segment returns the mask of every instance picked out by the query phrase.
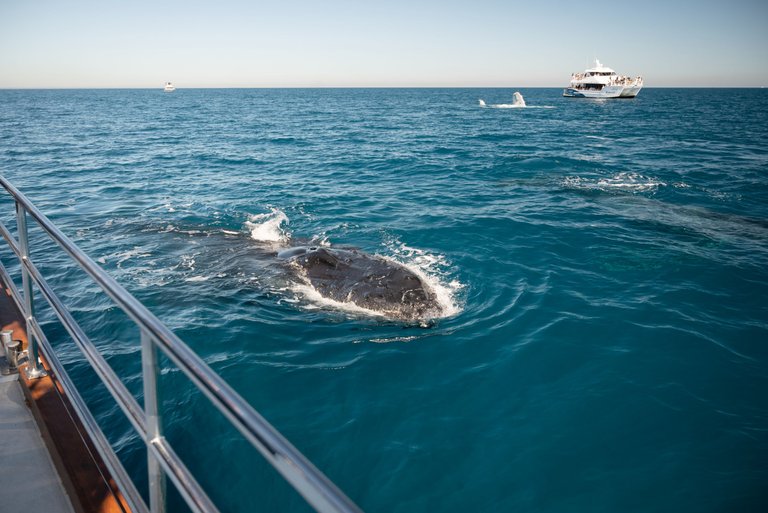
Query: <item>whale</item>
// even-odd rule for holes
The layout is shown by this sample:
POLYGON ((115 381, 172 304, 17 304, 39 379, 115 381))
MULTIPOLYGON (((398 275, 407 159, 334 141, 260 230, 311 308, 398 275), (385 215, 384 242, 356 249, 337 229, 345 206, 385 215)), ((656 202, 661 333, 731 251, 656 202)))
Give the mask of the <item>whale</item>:
POLYGON ((391 319, 413 322, 421 322, 441 316, 442 309, 435 292, 426 281, 405 266, 393 260, 352 249, 317 246, 297 246, 278 251, 278 258, 304 282, 323 297, 337 302, 351 304, 391 319))
MULTIPOLYGON (((241 230, 223 229, 197 225, 176 226, 160 223, 157 227, 158 232, 175 238, 179 236, 205 239, 195 243, 193 259, 187 258, 194 265, 182 266, 186 281, 206 281, 210 278, 235 281, 247 288, 258 287, 268 294, 284 295, 288 292, 295 292, 309 302, 359 315, 407 324, 417 324, 424 327, 431 326, 433 321, 453 315, 456 309, 443 285, 416 267, 406 265, 386 256, 368 253, 361 249, 345 245, 332 245, 327 242, 318 243, 316 239, 295 238, 280 226, 289 221, 282 211, 275 209, 271 213, 252 216, 245 226, 248 230, 248 235, 241 230), (199 279, 199 270, 210 269, 213 274, 199 279)), ((287 298, 286 303, 296 303, 297 295, 287 298)), ((185 247, 178 241, 174 241, 174 247, 185 247)))

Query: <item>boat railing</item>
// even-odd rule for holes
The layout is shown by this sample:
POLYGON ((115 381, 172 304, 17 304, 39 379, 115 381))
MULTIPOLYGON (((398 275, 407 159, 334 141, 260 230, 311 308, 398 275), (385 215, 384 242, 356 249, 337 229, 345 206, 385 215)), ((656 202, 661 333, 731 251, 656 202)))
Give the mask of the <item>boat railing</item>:
POLYGON ((18 290, 4 265, 0 261, 0 274, 26 321, 28 335, 27 376, 34 379, 45 373, 38 356, 39 348, 67 394, 78 416, 131 510, 136 513, 163 513, 166 509, 166 477, 170 480, 193 512, 218 512, 217 508, 164 436, 157 393, 159 351, 177 366, 191 382, 301 495, 318 512, 360 512, 359 508, 290 443, 180 339, 142 304, 81 250, 4 177, 0 175, 0 184, 15 201, 16 236, 0 221, 0 233, 20 263, 22 291, 18 290), (144 399, 142 408, 70 313, 30 258, 27 218, 33 219, 46 235, 64 250, 74 264, 84 271, 139 328, 144 399), (147 504, 62 365, 35 316, 33 285, 38 289, 146 445, 149 499, 147 504))

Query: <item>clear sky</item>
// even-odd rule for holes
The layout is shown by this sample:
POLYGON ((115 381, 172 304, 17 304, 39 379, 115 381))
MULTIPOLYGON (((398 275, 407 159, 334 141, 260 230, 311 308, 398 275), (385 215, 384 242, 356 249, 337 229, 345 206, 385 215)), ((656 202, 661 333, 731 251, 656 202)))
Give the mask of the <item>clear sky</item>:
POLYGON ((420 1, 286 0, 265 2, 257 0, 0 0, 0 88, 159 87, 168 79, 179 87, 411 86, 491 86, 507 87, 564 86, 572 72, 584 70, 596 57, 622 74, 643 75, 647 86, 768 86, 768 0, 637 0, 618 2, 587 0, 506 0, 420 1))

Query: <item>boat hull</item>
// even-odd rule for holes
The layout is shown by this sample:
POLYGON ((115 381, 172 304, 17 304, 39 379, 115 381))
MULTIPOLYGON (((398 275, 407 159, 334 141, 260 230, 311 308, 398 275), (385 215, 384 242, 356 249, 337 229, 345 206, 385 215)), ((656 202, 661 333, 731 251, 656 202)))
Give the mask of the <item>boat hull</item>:
POLYGON ((625 87, 621 94, 620 98, 632 98, 636 97, 639 92, 642 88, 641 84, 640 86, 631 86, 625 87))
POLYGON ((625 88, 621 86, 606 86, 601 89, 579 89, 571 87, 565 88, 562 95, 566 97, 583 98, 620 98, 625 88))
POLYGON ((640 86, 625 86, 627 87, 615 86, 607 87, 600 91, 594 90, 587 90, 572 88, 571 87, 564 89, 563 94, 564 97, 584 98, 632 98, 636 97, 642 88, 641 84, 640 86), (616 90, 618 87, 618 93, 616 90))

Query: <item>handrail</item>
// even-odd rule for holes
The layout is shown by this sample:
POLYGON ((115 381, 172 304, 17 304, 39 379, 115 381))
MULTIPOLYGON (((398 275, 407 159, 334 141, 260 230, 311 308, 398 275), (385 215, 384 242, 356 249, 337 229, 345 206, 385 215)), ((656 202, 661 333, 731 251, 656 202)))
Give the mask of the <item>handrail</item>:
MULTIPOLYGON (((237 393, 196 354, 141 303, 128 292, 81 250, 4 177, 0 175, 0 183, 15 200, 17 209, 18 247, 6 228, 0 222, 0 232, 21 262, 25 305, 19 305, 28 321, 37 327, 32 303, 31 282, 36 284, 76 342, 148 447, 148 466, 150 474, 150 508, 153 513, 165 511, 163 472, 167 474, 193 511, 208 512, 216 511, 215 507, 161 433, 157 405, 150 404, 158 371, 156 359, 150 355, 158 348, 172 361, 233 425, 304 498, 312 507, 321 512, 360 512, 359 508, 237 393), (138 326, 142 334, 142 364, 145 393, 144 413, 137 411, 138 405, 94 347, 36 269, 28 255, 25 214, 32 217, 43 231, 66 252, 69 256, 138 326)), ((30 339, 30 368, 37 368, 36 353, 36 335, 30 339)), ((44 349, 51 351, 49 344, 43 343, 44 349)), ((140 496, 135 501, 144 501, 140 496)))
POLYGON ((141 434, 144 429, 144 414, 138 403, 115 374, 87 336, 80 327, 32 262, 28 259, 21 259, 20 252, 7 228, 0 223, 0 233, 6 240, 10 248, 19 258, 38 286, 44 297, 51 306, 62 324, 79 347, 116 401, 121 406, 136 430, 141 434))
MULTIPOLYGON (((28 330, 32 336, 37 338, 44 350, 47 362, 56 375, 66 393, 74 412, 68 410, 69 416, 76 415, 81 421, 98 452, 123 495, 129 507, 133 513, 150 513, 135 486, 117 457, 116 453, 112 450, 106 437, 99 427, 95 419, 88 409, 84 401, 60 362, 47 338, 36 320, 28 320, 28 330)), ((3 264, 0 262, 0 278, 10 288, 12 298, 19 308, 23 303, 19 293, 3 264)))

